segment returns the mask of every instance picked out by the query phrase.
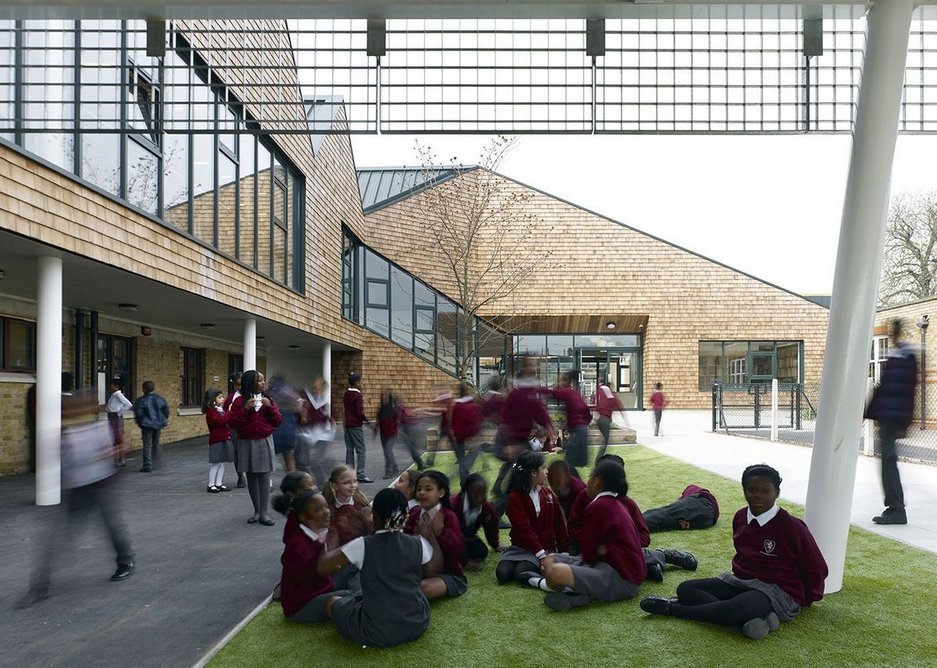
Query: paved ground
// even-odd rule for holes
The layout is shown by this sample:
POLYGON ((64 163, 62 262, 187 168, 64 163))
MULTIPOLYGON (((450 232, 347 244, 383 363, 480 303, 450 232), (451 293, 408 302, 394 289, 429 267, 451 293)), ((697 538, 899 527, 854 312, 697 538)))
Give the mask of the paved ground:
MULTIPOLYGON (((26 610, 13 609, 14 601, 25 592, 34 549, 56 509, 33 506, 32 476, 0 477, 0 633, 5 640, 0 656, 1 666, 135 665, 160 667, 191 666, 266 597, 278 579, 282 520, 273 528, 245 524, 252 509, 245 489, 212 496, 206 493, 207 453, 203 438, 166 447, 163 468, 150 476, 138 473, 139 459, 131 461, 116 483, 137 554, 137 572, 126 581, 112 584, 113 557, 99 524, 92 519, 74 533, 72 544, 64 545, 55 571, 50 598, 26 610)), ((638 440, 661 452, 736 480, 749 463, 766 461, 778 468, 784 478, 782 497, 803 504, 812 449, 794 445, 711 433, 709 412, 666 411, 663 422, 663 437, 650 436, 651 413, 630 414, 630 422, 638 431, 638 440)), ((937 552, 937 467, 917 464, 900 464, 911 524, 903 527, 878 527, 869 520, 882 509, 878 460, 860 456, 852 522, 880 534, 937 552)), ((368 473, 378 481, 362 487, 370 497, 385 483, 379 479, 383 466, 379 443, 368 437, 368 473)), ((344 451, 339 438, 331 454, 341 460, 344 451)), ((405 451, 398 447, 398 464, 409 463, 405 451)), ((230 467, 227 483, 235 482, 230 467)))
MULTIPOLYGON (((33 476, 0 477, 0 637, 4 638, 0 666, 47 666, 126 665, 162 667, 191 666, 269 594, 279 577, 279 557, 282 550, 282 519, 273 527, 245 524, 252 511, 246 488, 215 495, 206 493, 208 466, 205 439, 194 439, 165 447, 162 468, 151 474, 141 474, 139 453, 120 474, 116 485, 137 556, 137 570, 126 582, 109 582, 115 559, 98 518, 90 517, 84 527, 74 527, 72 543, 63 545, 53 575, 50 598, 24 610, 14 609, 15 601, 26 592, 32 558, 58 508, 40 508, 33 505, 33 476)), ((384 470, 379 442, 368 441, 368 473, 377 479, 384 470)), ((362 488, 370 497, 383 485, 380 479, 362 488)), ((344 448, 340 439, 333 447, 333 456, 344 458, 344 448)), ((226 483, 233 488, 236 477, 230 464, 226 483)), ((402 448, 396 453, 399 464, 409 463, 402 448)), ((278 485, 281 473, 274 475, 278 485)))

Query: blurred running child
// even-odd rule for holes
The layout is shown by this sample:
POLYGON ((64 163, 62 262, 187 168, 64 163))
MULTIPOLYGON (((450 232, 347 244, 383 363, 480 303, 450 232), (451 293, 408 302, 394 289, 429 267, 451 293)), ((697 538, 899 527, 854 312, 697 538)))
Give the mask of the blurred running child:
POLYGON ((464 547, 463 537, 457 516, 450 508, 450 490, 448 477, 440 471, 428 470, 420 473, 416 480, 416 499, 419 505, 411 510, 405 528, 405 533, 419 535, 426 539, 433 548, 433 559, 424 566, 421 588, 428 599, 444 597, 454 598, 464 594, 467 589, 467 582, 461 560, 464 547))
POLYGON ((398 470, 394 454, 394 448, 397 438, 399 418, 399 410, 397 401, 389 388, 383 388, 380 393, 380 400, 376 416, 376 424, 372 427, 372 432, 379 432, 384 458, 384 472, 383 479, 387 480, 396 477, 398 470))
POLYGON ((650 402, 654 415, 654 436, 659 436, 662 413, 667 403, 666 398, 663 392, 663 386, 661 382, 656 382, 655 389, 650 398, 650 402))
POLYGON ((336 550, 328 552, 319 560, 318 571, 324 576, 352 565, 360 570, 361 591, 349 596, 328 598, 326 610, 340 634, 357 644, 390 647, 413 641, 421 637, 429 625, 430 607, 422 588, 422 566, 430 561, 433 555, 433 548, 424 538, 403 534, 402 529, 407 520, 406 500, 399 491, 387 488, 378 492, 374 501, 375 534, 358 538, 336 550))
POLYGON ((223 407, 225 396, 219 389, 211 388, 205 392, 202 404, 202 411, 205 416, 209 432, 208 440, 209 444, 209 459, 210 467, 207 492, 212 493, 226 492, 231 490, 223 482, 226 463, 234 461, 234 451, 229 424, 230 413, 226 412, 223 407))
POLYGON ((733 518, 733 536, 736 552, 732 562, 732 570, 714 578, 687 580, 678 585, 675 599, 649 595, 641 600, 640 607, 647 613, 672 616, 720 625, 741 627, 743 634, 752 639, 761 639, 778 628, 780 621, 790 621, 804 608, 822 599, 828 567, 807 525, 777 505, 780 489, 781 477, 775 469, 763 463, 747 467, 742 475, 742 486, 748 506, 739 510, 733 518))
POLYGON ((453 403, 451 411, 451 431, 453 439, 453 445, 458 464, 458 473, 460 482, 466 479, 480 451, 476 446, 470 453, 465 452, 467 443, 479 433, 484 419, 481 407, 472 394, 472 387, 465 383, 459 385, 459 398, 453 403))

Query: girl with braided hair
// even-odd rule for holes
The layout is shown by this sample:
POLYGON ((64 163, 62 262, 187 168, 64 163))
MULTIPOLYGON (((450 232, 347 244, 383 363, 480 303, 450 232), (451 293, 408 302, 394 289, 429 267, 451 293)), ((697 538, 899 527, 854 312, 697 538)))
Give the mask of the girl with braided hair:
POLYGON ((358 644, 390 647, 413 641, 422 636, 429 624, 429 603, 421 588, 422 567, 433 558, 433 549, 424 537, 404 534, 402 530, 407 520, 407 501, 401 492, 390 487, 377 492, 372 505, 375 534, 356 538, 338 549, 326 553, 317 564, 320 575, 329 575, 349 565, 355 565, 360 572, 361 591, 349 596, 329 598, 325 610, 341 635, 358 644))

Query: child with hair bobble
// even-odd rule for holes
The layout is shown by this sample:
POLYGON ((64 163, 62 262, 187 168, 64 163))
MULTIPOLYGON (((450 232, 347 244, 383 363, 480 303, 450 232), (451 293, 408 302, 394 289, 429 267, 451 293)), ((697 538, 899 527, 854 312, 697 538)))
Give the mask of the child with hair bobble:
POLYGON ((634 523, 618 500, 618 496, 627 495, 628 486, 624 468, 616 462, 605 460, 597 465, 589 479, 586 492, 591 500, 584 514, 584 524, 581 536, 582 556, 574 557, 567 554, 548 555, 543 562, 544 577, 532 577, 531 584, 548 592, 544 603, 553 610, 565 610, 585 605, 594 600, 609 602, 618 601, 633 597, 646 576, 645 560, 634 523))
POLYGON ((467 583, 461 561, 464 545, 462 533, 457 516, 450 507, 450 489, 448 477, 440 471, 427 470, 420 473, 416 480, 416 499, 419 505, 411 510, 404 531, 409 534, 420 535, 433 546, 433 559, 424 566, 421 587, 428 599, 444 597, 454 598, 464 594, 467 589, 467 583))
POLYGON ((231 490, 223 484, 225 463, 234 461, 234 448, 231 438, 229 423, 230 414, 224 410, 223 405, 226 396, 218 389, 210 388, 205 393, 201 407, 209 430, 209 459, 210 467, 207 493, 213 493, 226 492, 231 490))
POLYGON ((555 494, 548 488, 543 486, 546 479, 545 459, 542 454, 528 451, 521 454, 512 466, 508 489, 507 515, 511 525, 510 535, 512 544, 502 555, 496 567, 496 577, 499 584, 514 581, 528 584, 530 571, 541 571, 543 561, 550 553, 568 551, 568 536, 564 516, 555 494))
POLYGON ((319 492, 314 483, 312 477, 307 473, 299 470, 289 472, 285 475, 280 485, 281 494, 274 496, 271 500, 271 506, 277 512, 286 516, 286 523, 284 527, 283 543, 287 544, 298 530, 300 525, 297 513, 293 512, 292 503, 295 497, 305 492, 319 492))
POLYGON ((675 599, 649 595, 641 600, 640 606, 645 612, 689 619, 720 625, 741 627, 743 634, 752 639, 761 639, 779 627, 780 621, 790 621, 804 608, 822 599, 828 567, 807 525, 777 506, 781 477, 775 469, 765 464, 757 464, 744 469, 741 480, 748 507, 739 510, 733 519, 733 536, 736 552, 732 562, 732 570, 714 578, 687 580, 678 585, 675 599))
POLYGON ((394 482, 392 486, 403 494, 407 501, 408 513, 419 504, 415 498, 416 488, 416 478, 418 473, 407 469, 400 473, 400 474, 394 482))
POLYGON ((339 544, 343 545, 354 539, 371 533, 372 519, 370 503, 366 496, 358 490, 358 481, 355 469, 347 465, 338 465, 332 469, 328 482, 324 485, 323 493, 328 502, 332 518, 332 525, 338 538, 339 544))
POLYGON ((430 613, 429 603, 421 587, 423 566, 433 557, 433 548, 423 537, 403 534, 402 529, 407 519, 406 499, 398 490, 387 488, 379 491, 374 500, 373 508, 376 533, 358 538, 338 549, 328 552, 319 560, 318 573, 328 575, 340 569, 355 566, 360 572, 361 591, 349 596, 328 598, 326 611, 341 635, 363 646, 391 647, 416 640, 424 634, 429 625, 430 613))
POLYGON ((298 528, 287 544, 281 557, 282 573, 279 588, 279 599, 285 617, 291 621, 303 623, 313 623, 327 620, 326 603, 331 597, 349 595, 350 591, 335 591, 332 577, 318 573, 317 567, 320 558, 327 550, 330 514, 326 500, 320 493, 306 490, 299 493, 290 499, 289 513, 298 518, 298 528))

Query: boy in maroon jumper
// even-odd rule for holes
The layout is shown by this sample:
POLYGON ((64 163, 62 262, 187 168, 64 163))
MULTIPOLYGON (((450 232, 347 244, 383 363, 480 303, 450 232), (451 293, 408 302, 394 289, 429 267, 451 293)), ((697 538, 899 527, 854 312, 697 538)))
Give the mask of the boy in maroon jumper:
POLYGON ((777 471, 770 466, 759 464, 747 467, 742 475, 742 484, 748 506, 739 510, 733 520, 733 536, 736 552, 732 562, 732 570, 714 578, 684 581, 677 587, 677 598, 645 597, 640 604, 642 610, 654 614, 668 615, 726 626, 740 626, 747 637, 759 640, 778 628, 780 621, 790 621, 804 608, 822 599, 828 570, 825 560, 806 524, 777 506, 781 480, 777 471))
POLYGON ((612 414, 617 411, 624 411, 624 408, 619 399, 608 386, 605 379, 603 377, 599 382, 596 401, 596 411, 599 415, 598 420, 598 427, 603 437, 604 441, 596 458, 596 462, 605 455, 610 437, 610 433, 612 418, 612 414))
POLYGON ((455 453, 457 458, 460 483, 466 479, 479 452, 478 447, 467 455, 466 450, 466 443, 477 435, 481 428, 484 417, 481 407, 472 395, 470 386, 462 382, 459 389, 460 397, 452 404, 451 413, 451 431, 455 453))
POLYGON ((366 451, 362 426, 369 421, 364 411, 364 402, 362 393, 359 388, 360 376, 357 372, 353 371, 348 374, 349 386, 343 396, 344 418, 344 438, 346 449, 346 457, 345 464, 355 469, 358 482, 370 483, 375 482, 365 474, 366 451))

